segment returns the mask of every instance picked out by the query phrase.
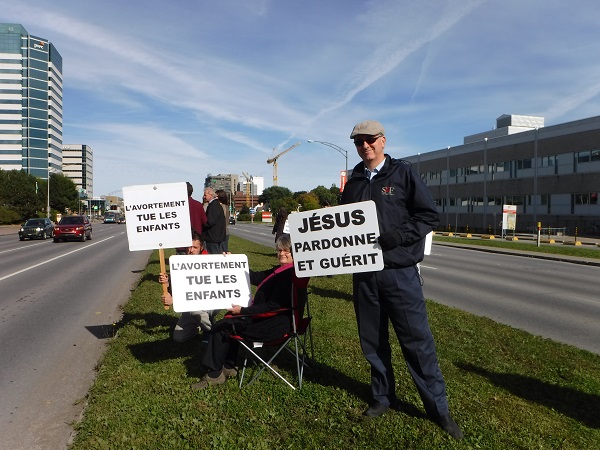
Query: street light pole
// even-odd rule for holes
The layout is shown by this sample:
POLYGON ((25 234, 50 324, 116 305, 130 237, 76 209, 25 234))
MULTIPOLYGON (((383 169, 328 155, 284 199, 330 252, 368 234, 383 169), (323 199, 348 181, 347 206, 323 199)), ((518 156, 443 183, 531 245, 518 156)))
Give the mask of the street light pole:
POLYGON ((322 141, 316 140, 308 140, 308 143, 317 143, 333 148, 345 157, 345 170, 346 180, 348 180, 348 152, 344 149, 336 145, 329 142, 322 141))

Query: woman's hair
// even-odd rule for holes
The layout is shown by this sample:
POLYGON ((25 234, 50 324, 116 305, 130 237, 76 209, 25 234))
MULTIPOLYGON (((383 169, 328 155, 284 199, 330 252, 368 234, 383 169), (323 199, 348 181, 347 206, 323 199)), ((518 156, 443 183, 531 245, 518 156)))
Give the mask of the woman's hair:
POLYGON ((227 205, 229 204, 229 199, 227 194, 225 190, 217 190, 216 193, 218 200, 221 203, 227 205))
POLYGON ((286 250, 292 253, 292 245, 291 241, 290 236, 289 234, 283 234, 276 240, 275 244, 276 250, 286 250))

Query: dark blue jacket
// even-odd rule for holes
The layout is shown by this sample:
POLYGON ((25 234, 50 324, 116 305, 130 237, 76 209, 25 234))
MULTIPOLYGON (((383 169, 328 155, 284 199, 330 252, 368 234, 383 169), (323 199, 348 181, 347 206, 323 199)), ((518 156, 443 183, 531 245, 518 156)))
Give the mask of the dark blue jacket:
POLYGON ((364 163, 360 163, 354 167, 352 174, 345 186, 342 196, 342 204, 352 203, 369 200, 373 200, 376 205, 380 235, 394 229, 400 238, 401 244, 394 248, 383 252, 384 268, 398 268, 409 267, 421 261, 424 256, 424 248, 425 236, 438 226, 439 220, 436 206, 427 187, 418 174, 413 170, 408 162, 391 158, 388 154, 381 171, 370 180, 364 175, 364 163))

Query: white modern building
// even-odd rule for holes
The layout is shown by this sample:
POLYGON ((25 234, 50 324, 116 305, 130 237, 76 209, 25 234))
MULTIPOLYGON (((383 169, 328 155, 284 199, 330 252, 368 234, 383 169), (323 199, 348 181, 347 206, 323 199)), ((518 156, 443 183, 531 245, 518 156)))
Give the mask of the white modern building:
POLYGON ((62 170, 63 174, 72 180, 76 186, 81 198, 93 198, 93 150, 91 146, 83 144, 62 145, 62 170))
POLYGON ((46 180, 50 173, 61 173, 62 166, 62 56, 47 39, 30 35, 21 24, 0 23, 0 170, 21 170, 46 180))
MULTIPOLYGON (((256 176, 252 176, 251 179, 252 180, 251 184, 252 184, 250 192, 254 195, 258 195, 259 196, 263 194, 265 182, 264 181, 264 177, 256 176)), ((246 188, 247 182, 242 180, 240 183, 240 189, 242 192, 246 192, 246 188)))

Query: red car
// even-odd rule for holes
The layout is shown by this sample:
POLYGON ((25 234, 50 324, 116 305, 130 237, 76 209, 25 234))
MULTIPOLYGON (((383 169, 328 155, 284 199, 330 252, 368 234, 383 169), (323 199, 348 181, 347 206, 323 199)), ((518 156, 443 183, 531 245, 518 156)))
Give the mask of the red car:
POLYGON ((79 215, 74 216, 68 216, 62 217, 59 223, 55 226, 53 236, 53 241, 56 242, 72 239, 79 240, 83 242, 87 239, 92 239, 92 226, 87 216, 79 215))

